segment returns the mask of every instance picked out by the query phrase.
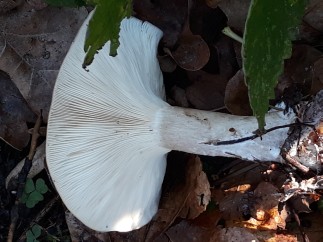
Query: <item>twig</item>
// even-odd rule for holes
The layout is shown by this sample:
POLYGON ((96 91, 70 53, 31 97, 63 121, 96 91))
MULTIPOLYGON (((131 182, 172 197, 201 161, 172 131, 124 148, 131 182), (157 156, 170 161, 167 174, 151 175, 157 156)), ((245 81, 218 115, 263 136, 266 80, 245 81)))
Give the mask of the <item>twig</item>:
POLYGON ((20 236, 19 241, 22 241, 26 239, 26 235, 27 231, 31 229, 33 225, 38 224, 41 219, 48 213, 59 199, 60 197, 57 195, 46 204, 45 208, 40 211, 37 216, 30 224, 29 228, 26 229, 24 233, 20 236))
POLYGON ((303 242, 310 242, 310 241, 307 235, 304 231, 301 224, 298 214, 295 211, 293 207, 292 209, 292 213, 294 217, 300 232, 303 240, 303 242))
POLYGON ((9 229, 7 240, 7 242, 12 242, 14 237, 14 233, 17 223, 19 216, 19 211, 18 213, 20 202, 20 200, 23 193, 26 181, 27 176, 32 165, 32 160, 36 151, 37 145, 37 141, 40 135, 39 135, 38 131, 41 125, 42 121, 42 110, 39 115, 35 124, 32 136, 31 143, 30 151, 27 157, 26 157, 24 165, 21 170, 18 176, 18 184, 16 198, 14 205, 11 210, 11 223, 9 229))
POLYGON ((303 125, 312 127, 314 126, 309 124, 303 123, 298 122, 296 123, 295 123, 284 125, 273 127, 264 131, 266 132, 263 134, 258 134, 260 133, 256 131, 254 135, 252 135, 245 137, 237 139, 232 140, 218 141, 211 140, 211 141, 204 142, 203 144, 207 144, 216 146, 225 145, 229 145, 247 141, 249 140, 253 140, 259 137, 261 138, 261 135, 264 135, 272 131, 283 128, 287 128, 290 127, 303 125))

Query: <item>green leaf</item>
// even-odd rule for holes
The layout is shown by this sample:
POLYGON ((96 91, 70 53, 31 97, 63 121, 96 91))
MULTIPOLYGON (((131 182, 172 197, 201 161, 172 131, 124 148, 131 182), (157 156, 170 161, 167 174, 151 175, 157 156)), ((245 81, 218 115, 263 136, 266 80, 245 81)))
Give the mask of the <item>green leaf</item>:
POLYGON ((27 199, 28 201, 28 196, 24 191, 21 197, 21 201, 20 199, 21 203, 26 203, 27 199))
POLYGON ((45 0, 46 3, 53 6, 60 7, 79 7, 87 5, 85 4, 87 3, 83 0, 45 0))
POLYGON ((31 199, 30 199, 26 201, 26 206, 27 208, 31 208, 35 207, 35 206, 37 203, 38 202, 31 199))
POLYGON ((44 180, 40 178, 38 180, 37 178, 36 185, 36 190, 41 193, 43 194, 47 192, 48 190, 48 189, 47 185, 46 185, 44 180))
POLYGON ((87 53, 83 65, 84 68, 92 62, 97 51, 102 48, 104 44, 108 41, 110 41, 110 55, 113 56, 117 55, 117 49, 119 45, 119 38, 120 24, 122 20, 126 17, 130 17, 132 12, 132 0, 96 0, 96 8, 91 20, 90 20, 86 39, 84 49, 87 53))
POLYGON ((245 79, 248 87, 250 103, 254 114, 258 121, 259 130, 263 132, 265 124, 265 115, 268 111, 269 99, 274 98, 274 87, 276 86, 279 76, 283 70, 284 59, 291 57, 292 46, 291 41, 303 15, 306 4, 306 0, 252 0, 250 6, 245 28, 243 46, 243 67, 245 75, 245 79))
POLYGON ((36 202, 36 203, 43 200, 44 198, 42 194, 37 191, 32 192, 29 196, 28 199, 29 202, 31 200, 36 202))
POLYGON ((37 238, 41 235, 41 227, 39 225, 35 224, 32 228, 32 231, 36 239, 37 238))
POLYGON ((27 178, 24 191, 28 194, 29 193, 33 192, 35 189, 34 183, 32 179, 28 178, 27 178))
POLYGON ((36 238, 35 237, 31 230, 28 230, 26 233, 27 242, 34 242, 36 238))

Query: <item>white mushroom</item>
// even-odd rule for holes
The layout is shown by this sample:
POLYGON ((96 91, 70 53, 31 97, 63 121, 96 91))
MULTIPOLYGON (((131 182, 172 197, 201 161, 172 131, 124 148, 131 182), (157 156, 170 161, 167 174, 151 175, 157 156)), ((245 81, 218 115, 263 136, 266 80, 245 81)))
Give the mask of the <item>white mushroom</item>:
MULTIPOLYGON (((139 228, 149 222, 157 211, 161 187, 165 171, 167 153, 171 150, 177 150, 204 155, 238 157, 248 160, 263 160, 280 161, 280 147, 287 136, 287 128, 276 130, 256 139, 229 145, 220 145, 219 141, 233 140, 249 136, 257 129, 257 120, 253 117, 243 117, 219 113, 172 107, 164 101, 163 79, 156 56, 158 43, 163 33, 152 24, 132 18, 122 20, 120 36, 120 46, 116 57, 108 56, 109 43, 98 53, 87 71, 81 68, 85 55, 83 48, 89 18, 85 21, 73 43, 61 67, 56 83, 49 117, 46 149, 48 169, 57 190, 68 209, 87 226, 98 231, 128 231, 139 228)), ((292 114, 284 115, 280 112, 270 112, 266 118, 268 128, 291 123, 295 118, 292 114)))

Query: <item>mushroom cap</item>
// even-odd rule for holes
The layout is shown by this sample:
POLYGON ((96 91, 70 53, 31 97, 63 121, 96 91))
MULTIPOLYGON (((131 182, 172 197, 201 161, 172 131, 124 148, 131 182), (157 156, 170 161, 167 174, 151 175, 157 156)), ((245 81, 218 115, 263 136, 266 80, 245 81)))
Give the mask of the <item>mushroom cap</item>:
POLYGON ((162 76, 156 56, 158 43, 162 35, 162 31, 147 22, 143 22, 133 17, 124 19, 121 24, 118 53, 116 57, 109 56, 110 43, 105 44, 86 71, 81 67, 85 56, 83 48, 90 15, 80 29, 61 67, 55 85, 48 123, 46 152, 48 169, 54 184, 65 205, 79 220, 92 229, 99 231, 119 231, 123 232, 136 229, 148 223, 157 211, 162 183, 164 176, 166 164, 166 155, 169 150, 159 145, 159 134, 156 128, 158 124, 158 110, 169 105, 164 100, 164 90, 162 76))

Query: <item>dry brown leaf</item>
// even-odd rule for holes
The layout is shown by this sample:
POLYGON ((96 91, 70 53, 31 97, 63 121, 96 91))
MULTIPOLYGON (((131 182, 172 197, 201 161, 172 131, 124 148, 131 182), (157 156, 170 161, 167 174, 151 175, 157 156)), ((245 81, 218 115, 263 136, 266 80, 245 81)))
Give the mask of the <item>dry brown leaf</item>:
POLYGON ((134 11, 137 17, 142 20, 148 21, 156 26, 162 30, 164 34, 162 42, 163 42, 164 47, 173 48, 177 41, 179 36, 182 31, 182 28, 187 16, 187 0, 170 0, 172 1, 158 0, 151 1, 149 0, 133 0, 134 7, 134 11))
POLYGON ((190 13, 192 9, 193 5, 193 1, 187 1, 187 16, 181 33, 178 38, 178 39, 174 48, 164 48, 165 53, 172 57, 177 64, 182 68, 186 70, 193 71, 199 70, 205 66, 208 62, 210 57, 210 52, 209 48, 207 44, 201 36, 196 34, 193 34, 190 28, 190 13))
POLYGON ((304 21, 310 25, 315 29, 321 32, 322 34, 323 30, 323 23, 322 18, 323 6, 323 2, 320 0, 312 0, 307 8, 306 13, 303 19, 303 21, 304 21))
POLYGON ((11 80, 7 74, 0 70, 0 134, 0 138, 9 144, 17 149, 23 149, 28 143, 30 138, 30 134, 28 132, 27 122, 35 122, 36 116, 30 109, 28 105, 22 96, 17 88, 11 80))
POLYGON ((204 40, 198 35, 184 35, 179 38, 178 43, 178 47, 173 51, 169 52, 171 56, 180 67, 186 70, 193 71, 199 70, 205 66, 209 60, 210 56, 210 52, 208 47, 204 40))
POLYGON ((244 32, 245 23, 247 16, 249 8, 250 2, 250 0, 243 0, 245 1, 237 0, 223 0, 218 4, 221 9, 226 15, 228 19, 228 26, 242 33, 244 32))
POLYGON ((180 217, 188 219, 193 219, 200 215, 201 213, 205 211, 208 204, 211 198, 210 185, 206 175, 202 169, 202 163, 198 156, 189 159, 186 170, 186 182, 185 186, 188 191, 190 191, 184 206, 181 211, 179 215, 180 217))
POLYGON ((186 95, 185 90, 179 87, 175 86, 171 89, 171 96, 174 102, 175 106, 186 107, 187 107, 188 109, 189 105, 186 95))
POLYGON ((221 35, 219 39, 217 41, 213 46, 216 50, 218 65, 219 70, 219 74, 225 78, 227 80, 228 80, 233 77, 238 70, 239 70, 239 66, 233 40, 226 36, 222 35, 221 35))
POLYGON ((222 242, 229 242, 227 241, 242 242, 251 241, 255 242, 259 241, 256 236, 246 229, 244 228, 233 227, 229 228, 224 228, 219 231, 214 238, 217 239, 213 241, 222 242))
POLYGON ((208 6, 212 8, 217 8, 220 1, 221 3, 221 0, 205 0, 205 1, 207 5, 208 6))
POLYGON ((175 71, 175 70, 177 66, 176 62, 168 55, 164 55, 162 56, 158 56, 158 59, 160 67, 163 72, 170 73, 174 71, 175 71))
MULTIPOLYGON (((210 198, 210 186, 205 174, 202 170, 201 162, 198 156, 190 155, 188 159, 185 159, 186 164, 185 173, 181 175, 185 178, 184 179, 171 188, 162 198, 160 203, 160 207, 156 215, 150 224, 146 239, 150 241, 159 236, 162 232, 166 231, 175 220, 179 216, 192 218, 197 216, 205 210, 210 198)), ((181 176, 178 173, 177 176, 181 176)))
POLYGON ((167 236, 169 240, 167 241, 178 242, 184 242, 182 241, 189 242, 199 241, 208 242, 217 241, 215 235, 215 233, 219 230, 217 227, 209 228, 207 229, 202 227, 196 226, 186 220, 184 220, 172 227, 166 232, 165 233, 167 236))
POLYGON ((313 76, 311 88, 310 94, 314 95, 319 91, 323 89, 323 58, 319 58, 314 64, 313 69, 313 76))
POLYGON ((224 106, 224 92, 227 81, 225 77, 221 75, 210 74, 204 71, 200 70, 195 72, 187 72, 189 79, 193 81, 193 84, 189 86, 186 90, 186 95, 188 100, 193 106, 195 108, 203 110, 211 110, 221 108, 224 106))
POLYGON ((243 184, 224 191, 223 194, 219 192, 212 194, 216 195, 215 199, 219 204, 219 209, 221 212, 223 217, 226 221, 226 225, 229 226, 232 224, 234 225, 237 221, 242 221, 245 219, 244 216, 249 216, 250 212, 250 208, 249 193, 248 193, 251 187, 250 184, 243 184))
POLYGON ((5 13, 17 7, 21 4, 22 4, 23 1, 21 0, 2 0, 4 1, 0 1, 0 13, 5 13))
POLYGON ((301 89, 303 94, 308 94, 311 88, 313 77, 313 68, 314 64, 318 59, 322 57, 322 52, 308 45, 294 45, 292 54, 291 58, 285 61, 285 65, 284 72, 281 76, 275 90, 276 94, 276 97, 280 98, 284 95, 287 88, 295 86, 301 89))
POLYGON ((226 107, 232 114, 245 116, 252 115, 252 110, 249 103, 248 90, 247 86, 246 85, 244 79, 243 71, 239 70, 228 82, 226 87, 225 92, 224 102, 226 107))
POLYGON ((79 9, 47 7, 36 12, 31 5, 25 3, 22 7, 5 15, 0 16, 0 69, 8 73, 15 84, 33 111, 37 113, 42 109, 45 122, 47 119, 52 92, 57 73, 62 61, 79 27, 87 15, 87 11, 84 7, 79 9))
POLYGON ((125 240, 111 240, 110 237, 110 233, 103 233, 92 230, 87 227, 80 222, 70 211, 66 210, 65 213, 65 219, 69 230, 70 236, 71 241, 74 242, 84 241, 91 242, 96 242, 100 241, 109 242, 128 242, 125 240))
POLYGON ((286 210, 286 206, 284 206, 282 210, 278 210, 279 199, 282 195, 275 186, 270 183, 266 182, 261 182, 254 191, 252 200, 253 205, 251 209, 251 216, 253 217, 244 223, 248 226, 246 227, 265 230, 275 230, 279 227, 284 229, 286 225, 286 220, 288 213, 286 210))

